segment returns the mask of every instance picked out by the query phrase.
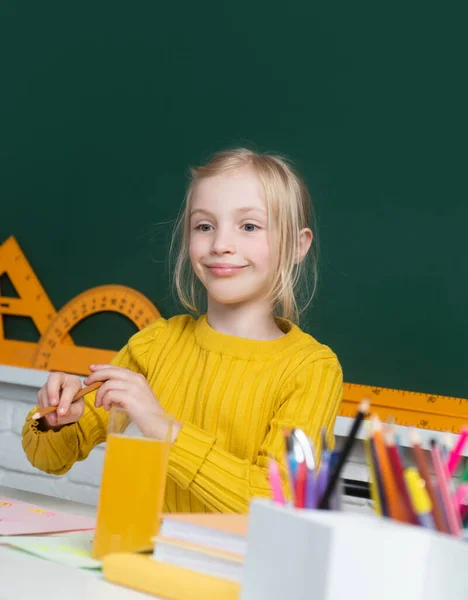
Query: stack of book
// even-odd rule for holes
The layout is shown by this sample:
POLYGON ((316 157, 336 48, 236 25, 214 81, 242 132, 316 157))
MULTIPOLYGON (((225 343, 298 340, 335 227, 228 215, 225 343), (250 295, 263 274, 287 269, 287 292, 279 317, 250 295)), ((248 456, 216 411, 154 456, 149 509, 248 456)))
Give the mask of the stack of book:
POLYGON ((105 577, 111 581, 151 594, 175 600, 193 600, 201 598, 223 598, 223 600, 235 600, 239 597, 247 545, 247 535, 248 515, 226 514, 199 514, 193 513, 165 515, 151 555, 127 554, 110 555, 104 559, 103 568, 105 577))

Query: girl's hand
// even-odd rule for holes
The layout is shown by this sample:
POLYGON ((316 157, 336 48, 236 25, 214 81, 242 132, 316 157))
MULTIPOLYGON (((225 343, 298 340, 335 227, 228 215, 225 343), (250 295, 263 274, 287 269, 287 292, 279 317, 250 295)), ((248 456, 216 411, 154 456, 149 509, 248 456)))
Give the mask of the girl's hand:
POLYGON ((58 372, 53 373, 49 376, 45 385, 39 390, 37 398, 38 404, 41 409, 48 407, 50 405, 57 407, 57 411, 45 416, 42 429, 46 430, 50 428, 57 430, 62 426, 73 423, 79 420, 83 414, 84 410, 84 400, 80 399, 73 403, 72 401, 77 392, 82 389, 82 383, 78 376, 58 372))
MULTIPOLYGON (((86 386, 98 381, 105 382, 97 391, 94 404, 98 408, 102 406, 105 410, 109 411, 112 405, 118 406, 124 410, 139 429, 145 436, 166 439, 168 425, 165 413, 152 391, 144 376, 124 368, 102 364, 90 365, 91 374, 84 381, 86 386)), ((174 441, 180 427, 175 424, 172 440, 174 441)))

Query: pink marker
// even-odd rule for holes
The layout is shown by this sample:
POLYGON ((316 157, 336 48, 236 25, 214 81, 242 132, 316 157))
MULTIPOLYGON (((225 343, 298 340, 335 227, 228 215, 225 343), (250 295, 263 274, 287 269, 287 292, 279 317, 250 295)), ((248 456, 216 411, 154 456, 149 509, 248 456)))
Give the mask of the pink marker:
POLYGON ((447 469, 450 475, 452 476, 456 470, 461 460, 464 447, 468 439, 468 427, 466 426, 461 428, 459 436, 457 442, 455 446, 450 453, 447 462, 447 469))
POLYGON ((279 467, 277 463, 274 459, 270 458, 268 460, 268 465, 269 481, 272 491, 273 501, 281 505, 285 505, 285 499, 282 487, 281 478, 279 467))

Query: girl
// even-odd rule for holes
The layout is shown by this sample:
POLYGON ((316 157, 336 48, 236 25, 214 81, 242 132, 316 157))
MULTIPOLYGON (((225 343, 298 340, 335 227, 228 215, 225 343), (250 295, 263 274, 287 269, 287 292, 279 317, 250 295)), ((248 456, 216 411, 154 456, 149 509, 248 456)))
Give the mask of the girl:
POLYGON ((158 320, 132 337, 109 365, 91 365, 85 384, 104 382, 99 390, 72 404, 71 400, 82 384, 77 376, 53 372, 38 394, 38 406, 56 405, 58 410, 38 422, 24 424, 22 444, 31 464, 56 476, 67 472, 76 461, 84 460, 96 445, 105 441, 110 405, 121 405, 145 435, 164 435, 165 413, 174 416, 175 425, 170 453, 164 511, 169 512, 247 512, 252 496, 270 496, 267 474, 268 455, 282 461, 284 428, 301 427, 320 448, 321 429, 325 427, 331 443, 336 414, 342 395, 342 371, 334 353, 294 325, 298 312, 295 295, 312 241, 310 200, 305 184, 291 166, 280 157, 239 149, 216 154, 206 165, 193 170, 185 205, 177 226, 182 239, 175 270, 175 284, 180 299, 187 308, 198 313, 201 290, 207 302, 207 313, 196 320, 187 314, 158 320))

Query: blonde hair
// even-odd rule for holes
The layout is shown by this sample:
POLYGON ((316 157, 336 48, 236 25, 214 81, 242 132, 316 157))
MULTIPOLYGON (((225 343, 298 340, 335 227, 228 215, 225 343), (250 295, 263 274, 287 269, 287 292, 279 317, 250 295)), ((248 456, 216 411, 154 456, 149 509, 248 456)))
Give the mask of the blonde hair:
POLYGON ((177 255, 174 270, 174 287, 180 301, 188 309, 197 313, 201 312, 199 308, 203 287, 194 273, 189 256, 190 224, 190 207, 195 187, 200 180, 218 175, 234 169, 250 167, 262 183, 266 201, 269 221, 274 223, 279 235, 278 267, 271 285, 270 293, 273 300, 275 314, 298 322, 300 313, 309 305, 316 291, 318 272, 318 248, 315 218, 306 184, 288 160, 279 156, 266 153, 259 153, 243 148, 218 152, 204 165, 191 169, 191 180, 187 190, 185 202, 178 217, 171 246, 171 256, 177 255), (300 231, 308 226, 312 229, 314 236, 312 246, 304 259, 298 263, 296 259, 300 231))

